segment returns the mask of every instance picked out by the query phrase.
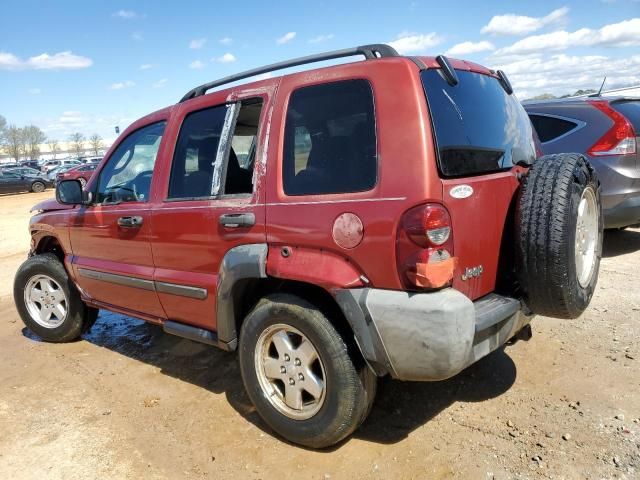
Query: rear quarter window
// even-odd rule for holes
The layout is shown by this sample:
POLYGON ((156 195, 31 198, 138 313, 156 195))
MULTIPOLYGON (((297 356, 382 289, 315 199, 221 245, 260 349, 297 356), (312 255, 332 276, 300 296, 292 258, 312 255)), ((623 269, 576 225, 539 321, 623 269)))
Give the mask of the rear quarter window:
POLYGON ((508 95, 496 78, 475 72, 457 71, 459 82, 456 86, 450 86, 442 76, 439 69, 429 69, 420 73, 430 111, 438 152, 438 164, 441 175, 451 177, 483 174, 508 169, 518 163, 532 164, 536 157, 532 126, 527 114, 514 95, 508 95))
POLYGON ((287 111, 283 158, 283 187, 286 195, 307 195, 343 193, 365 191, 373 188, 377 180, 377 160, 376 133, 373 94, 369 81, 357 79, 304 87, 292 92, 287 111))
POLYGON ((570 132, 579 126, 577 123, 569 120, 551 116, 530 113, 529 116, 541 142, 545 143, 556 139, 570 132))

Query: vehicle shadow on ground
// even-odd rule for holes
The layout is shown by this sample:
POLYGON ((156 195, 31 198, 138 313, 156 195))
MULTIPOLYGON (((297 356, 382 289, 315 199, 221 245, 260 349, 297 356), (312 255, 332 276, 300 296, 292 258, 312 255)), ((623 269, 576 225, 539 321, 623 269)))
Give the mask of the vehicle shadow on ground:
MULTIPOLYGON (((210 346, 193 342, 164 333, 160 327, 110 312, 101 311, 99 319, 88 334, 83 335, 84 340, 159 368, 162 373, 218 394, 224 393, 230 405, 246 419, 270 435, 275 435, 258 415, 245 392, 241 378, 236 354, 222 351, 210 346)), ((361 428, 353 436, 368 441, 386 444, 395 443, 405 438, 413 431, 456 402, 479 402, 504 394, 513 384, 516 377, 516 366, 502 348, 495 352, 455 377, 445 381, 429 383, 402 382, 385 379, 380 382, 377 398, 370 415, 361 428)), ((33 340, 40 340, 25 327, 22 334, 33 340)))
POLYGON ((604 232, 602 257, 607 258, 614 257, 635 252, 640 250, 640 230, 635 230, 628 229, 624 230, 608 230, 604 232))

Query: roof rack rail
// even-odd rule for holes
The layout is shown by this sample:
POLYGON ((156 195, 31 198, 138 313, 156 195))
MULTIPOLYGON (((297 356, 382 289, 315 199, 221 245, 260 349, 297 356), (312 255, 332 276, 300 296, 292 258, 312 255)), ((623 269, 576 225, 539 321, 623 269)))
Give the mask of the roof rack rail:
POLYGON ((352 56, 363 55, 367 60, 378 58, 399 56, 398 52, 391 46, 384 44, 372 44, 351 48, 331 51, 319 54, 310 55, 276 63, 246 71, 203 84, 191 90, 180 99, 180 103, 205 94, 209 90, 216 87, 261 74, 292 67, 323 61, 352 56))

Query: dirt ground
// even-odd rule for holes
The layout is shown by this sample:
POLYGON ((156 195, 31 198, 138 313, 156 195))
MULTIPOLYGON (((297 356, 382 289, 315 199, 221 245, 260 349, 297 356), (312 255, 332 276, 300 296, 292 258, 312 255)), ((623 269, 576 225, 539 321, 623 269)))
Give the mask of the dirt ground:
POLYGON ((0 196, 0 479, 182 478, 325 479, 563 478, 568 479, 640 478, 640 229, 606 234, 598 291, 588 311, 577 321, 561 321, 538 317, 533 324, 534 338, 499 350, 449 381, 428 384, 383 381, 371 415, 356 435, 329 451, 311 451, 288 444, 275 437, 256 414, 244 392, 235 355, 161 333, 161 329, 130 318, 104 312, 91 332, 78 342, 60 345, 42 343, 24 328, 16 312, 11 295, 14 270, 24 258, 29 244, 27 225, 30 206, 53 193, 0 196))

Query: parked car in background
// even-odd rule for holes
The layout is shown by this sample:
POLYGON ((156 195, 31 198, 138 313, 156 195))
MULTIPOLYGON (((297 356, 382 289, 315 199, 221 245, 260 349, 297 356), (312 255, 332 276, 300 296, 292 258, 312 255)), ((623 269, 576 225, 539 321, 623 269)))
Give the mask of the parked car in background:
POLYGON ((605 228, 622 228, 640 223, 640 154, 639 150, 640 120, 640 98, 575 97, 551 100, 523 102, 525 107, 542 143, 543 153, 548 154, 571 151, 586 155, 596 171, 602 186, 602 202, 605 228))
POLYGON ((102 159, 103 157, 98 156, 96 157, 82 157, 78 159, 82 163, 86 164, 87 163, 99 163, 102 159))
POLYGON ((74 179, 78 180, 83 188, 85 187, 88 181, 97 167, 99 163, 86 163, 69 169, 65 171, 61 171, 56 174, 56 183, 62 180, 69 180, 74 179))
POLYGON ((75 167, 73 166, 58 166, 50 170, 45 174, 43 174, 47 179, 55 183, 58 174, 65 172, 70 169, 75 167))
POLYGON ((0 166, 0 170, 3 170, 9 168, 15 168, 19 166, 17 163, 1 163, 0 166))
POLYGON ((24 167, 28 167, 33 169, 40 170, 41 162, 37 160, 25 160, 20 162, 20 166, 24 167))
POLYGON ((20 175, 29 176, 42 176, 43 174, 39 170, 32 168, 24 166, 20 166, 18 167, 8 168, 2 170, 17 173, 20 175))
POLYGON ((51 170, 56 167, 62 166, 70 168, 81 164, 81 162, 77 160, 73 159, 64 159, 60 160, 49 160, 44 163, 41 168, 42 172, 47 173, 51 170))
POLYGON ((42 192, 48 187, 53 187, 54 183, 43 177, 29 176, 22 175, 18 173, 7 170, 2 170, 0 173, 0 193, 14 193, 26 191, 37 192, 42 192))

